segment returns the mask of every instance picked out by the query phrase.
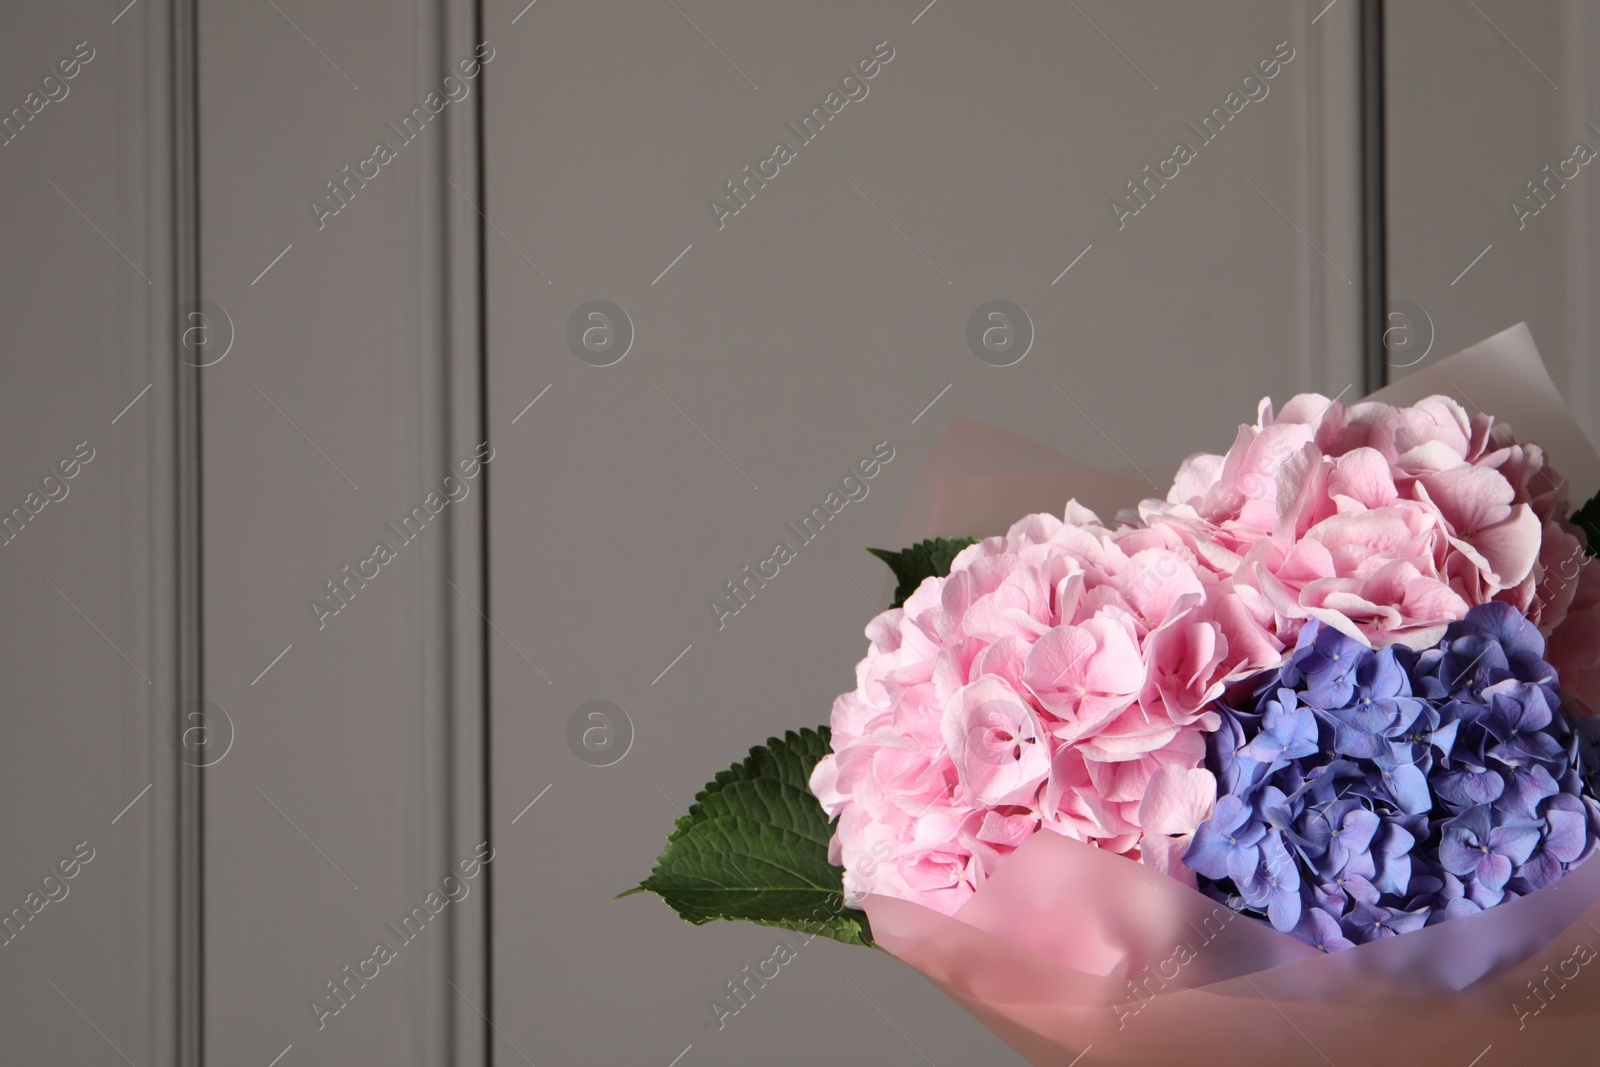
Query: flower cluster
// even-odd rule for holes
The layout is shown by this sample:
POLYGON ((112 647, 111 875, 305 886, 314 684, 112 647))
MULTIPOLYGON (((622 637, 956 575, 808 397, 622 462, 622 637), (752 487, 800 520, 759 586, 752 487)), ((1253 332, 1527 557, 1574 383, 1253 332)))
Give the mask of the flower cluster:
POLYGON ((857 687, 836 700, 832 717, 832 752, 815 767, 810 788, 838 824, 831 846, 831 862, 843 864, 849 899, 871 892, 902 897, 949 914, 959 907, 1003 858, 1041 828, 1137 858, 1183 878, 1187 872, 1176 859, 1215 798, 1215 781, 1202 767, 1205 731, 1218 723, 1209 706, 1228 682, 1279 662, 1282 650, 1236 602, 1207 595, 1219 586, 1178 539, 1135 527, 1112 532, 1083 508, 1069 504, 1064 520, 1037 514, 959 553, 947 577, 928 578, 902 606, 877 616, 867 628, 871 648, 857 668, 857 687))
MULTIPOLYGON (((1284 928, 1326 944, 1370 937, 1483 907, 1547 884, 1590 849, 1593 801, 1581 797, 1576 738, 1560 708, 1585 717, 1600 711, 1600 568, 1588 567, 1582 531, 1568 522, 1567 486, 1535 444, 1514 442, 1506 426, 1438 395, 1406 408, 1304 394, 1275 411, 1265 400, 1225 455, 1195 454, 1183 463, 1165 500, 1146 500, 1112 529, 1072 502, 1061 519, 1037 514, 959 553, 947 577, 928 577, 904 603, 868 624, 869 650, 832 712, 832 753, 815 766, 810 787, 836 825, 829 860, 844 867, 847 900, 879 892, 952 914, 1023 840, 1045 829, 1119 853, 1195 886, 1197 873, 1284 928)), ((1600 719, 1584 719, 1583 737, 1600 743, 1600 719)))
POLYGON ((1600 806, 1585 787, 1593 759, 1560 711, 1556 672, 1543 658, 1545 643, 1536 626, 1508 602, 1471 607, 1432 648, 1418 652, 1397 644, 1377 649, 1316 621, 1306 624, 1284 666, 1248 684, 1243 699, 1221 709, 1221 728, 1208 739, 1208 760, 1221 785, 1213 817, 1200 827, 1183 861, 1200 876, 1200 889, 1240 910, 1264 914, 1276 928, 1329 952, 1485 909, 1550 884, 1596 849, 1600 806))
POLYGON ((1273 631, 1289 644, 1300 626, 1312 619, 1372 645, 1402 644, 1415 650, 1431 647, 1467 608, 1494 600, 1511 604, 1548 635, 1563 621, 1578 585, 1556 574, 1557 563, 1581 552, 1576 530, 1565 522, 1569 509, 1565 481, 1549 467, 1539 446, 1512 441, 1505 425, 1482 413, 1470 417, 1453 399, 1436 395, 1404 409, 1372 401, 1345 406, 1316 394, 1301 394, 1275 415, 1269 401, 1262 400, 1255 425, 1243 425, 1227 455, 1196 454, 1184 462, 1165 501, 1145 501, 1139 512, 1145 524, 1179 530, 1206 565, 1238 587, 1258 591, 1277 613, 1273 631))

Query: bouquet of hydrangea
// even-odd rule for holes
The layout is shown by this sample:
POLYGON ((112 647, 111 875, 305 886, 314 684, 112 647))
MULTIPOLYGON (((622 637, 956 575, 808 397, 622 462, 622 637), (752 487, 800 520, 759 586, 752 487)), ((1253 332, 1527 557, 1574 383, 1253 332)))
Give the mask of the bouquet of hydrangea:
MULTIPOLYGON (((771 740, 704 788, 641 888, 659 893, 687 920, 742 919, 884 948, 928 977, 1034 1063, 1264 1064, 1290 1058, 1343 1062, 1468 1064, 1500 1044, 1511 1062, 1584 1063, 1600 1030, 1600 986, 1582 987, 1600 927, 1600 760, 1600 577, 1588 566, 1600 497, 1573 513, 1570 486, 1541 446, 1427 385, 1487 380, 1588 492, 1600 481, 1600 463, 1556 397, 1521 326, 1406 381, 1413 403, 1394 389, 1349 407, 1315 394, 1262 405, 1224 455, 1196 454, 1183 461, 1164 500, 1127 497, 1111 522, 1072 498, 1060 513, 1029 514, 984 540, 932 538, 882 556, 899 579, 893 605, 867 625, 868 651, 826 727, 771 740)), ((1013 499, 1017 483, 977 485, 969 470, 937 495, 937 454, 912 505, 927 534, 954 517, 973 522, 972 501, 1013 499)), ((1049 492, 1068 474, 1115 503, 1103 477, 1030 463, 1028 481, 1049 492)))

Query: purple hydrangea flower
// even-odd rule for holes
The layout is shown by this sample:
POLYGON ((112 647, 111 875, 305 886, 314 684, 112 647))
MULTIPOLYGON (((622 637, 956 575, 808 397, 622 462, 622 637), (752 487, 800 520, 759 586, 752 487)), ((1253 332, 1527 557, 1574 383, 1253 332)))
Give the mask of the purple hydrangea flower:
POLYGON ((1600 848, 1600 805, 1591 780, 1600 776, 1593 744, 1576 733, 1561 710, 1556 671, 1543 659, 1544 642, 1536 627, 1508 604, 1492 603, 1472 608, 1435 647, 1418 653, 1397 645, 1377 650, 1315 621, 1306 624, 1290 657, 1280 668, 1247 680, 1218 708, 1222 726, 1208 737, 1208 763, 1222 790, 1212 819, 1200 826, 1184 859, 1206 893, 1324 951, 1337 951, 1478 911, 1545 887, 1600 848))

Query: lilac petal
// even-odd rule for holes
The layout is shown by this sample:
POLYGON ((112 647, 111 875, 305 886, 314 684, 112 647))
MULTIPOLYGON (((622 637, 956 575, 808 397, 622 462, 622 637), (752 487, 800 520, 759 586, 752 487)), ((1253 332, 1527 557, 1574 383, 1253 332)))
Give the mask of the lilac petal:
POLYGON ((1552 799, 1552 806, 1546 816, 1548 825, 1543 846, 1545 851, 1564 864, 1577 863, 1589 841, 1588 819, 1579 801, 1578 810, 1571 810, 1565 806, 1555 807, 1554 801, 1564 800, 1564 796, 1552 799))
POLYGON ((1486 843, 1492 828, 1491 811, 1486 807, 1476 807, 1464 812, 1455 818, 1447 826, 1451 828, 1458 828, 1469 836, 1473 845, 1486 843))
POLYGON ((1426 706, 1423 702, 1411 699, 1394 699, 1383 702, 1383 706, 1388 709, 1392 717, 1392 724, 1386 732, 1386 736, 1398 740, 1412 731, 1426 706))
POLYGON ((1271 888, 1262 880, 1258 877, 1259 871, 1246 877, 1233 879, 1241 897, 1249 908, 1257 910, 1263 910, 1268 906, 1271 896, 1271 888))
POLYGON ((1553 762, 1561 759, 1564 752, 1560 742, 1549 734, 1541 732, 1517 732, 1489 751, 1491 756, 1510 766, 1526 766, 1540 762, 1553 762))
POLYGON ((1341 845, 1350 852, 1364 852, 1368 850, 1374 837, 1381 826, 1381 818, 1376 814, 1366 809, 1358 808, 1345 816, 1339 829, 1336 834, 1341 845))
POLYGON ((1491 831, 1488 844, 1494 853, 1506 857, 1514 866, 1525 863, 1538 844, 1540 835, 1537 826, 1516 824, 1497 827, 1491 831))
POLYGON ((1444 882, 1441 878, 1425 874, 1414 875, 1405 895, 1413 902, 1434 899, 1444 887, 1444 882))
POLYGON ((1446 870, 1442 878, 1443 886, 1439 894, 1440 900, 1447 902, 1463 898, 1465 890, 1460 879, 1446 870))
POLYGON ((1507 653, 1529 653, 1542 658, 1546 642, 1536 626, 1511 604, 1496 601, 1470 608, 1464 619, 1452 626, 1491 638, 1507 653))
POLYGON ((1354 943, 1345 937, 1337 920, 1326 912, 1318 908, 1308 908, 1292 932, 1295 937, 1307 944, 1326 952, 1339 951, 1354 947, 1354 943))
POLYGON ((1361 665, 1357 673, 1363 689, 1372 696, 1386 698, 1410 693, 1409 681, 1392 648, 1385 648, 1361 665))
POLYGON ((1438 850, 1439 860, 1445 870, 1454 875, 1464 878, 1475 873, 1482 854, 1476 837, 1468 829, 1451 826, 1444 831, 1438 850))
POLYGON ((1443 799, 1456 807, 1465 807, 1489 804, 1501 797, 1506 788, 1505 781, 1500 774, 1483 766, 1459 766, 1455 769, 1433 778, 1434 791, 1443 799))
POLYGON ((1226 795, 1219 798, 1215 806, 1212 822, 1217 829, 1227 834, 1236 831, 1247 823, 1253 816, 1253 808, 1235 795, 1226 795))
POLYGON ((1482 909, 1486 910, 1497 905, 1507 899, 1507 894, 1503 887, 1492 887, 1481 881, 1474 879, 1469 883, 1467 899, 1482 909))
POLYGON ((1286 754, 1291 758, 1298 758, 1313 755, 1318 751, 1318 731, 1316 717, 1309 709, 1301 708, 1285 717, 1284 721, 1278 724, 1278 733, 1284 738, 1286 754))
POLYGON ((1559 793, 1560 787, 1543 766, 1535 765, 1526 769, 1518 769, 1508 776, 1506 793, 1497 805, 1497 809, 1532 818, 1540 802, 1559 793))
POLYGON ((1427 813, 1432 807, 1432 797, 1426 777, 1420 768, 1410 763, 1387 765, 1384 760, 1382 773, 1385 787, 1399 809, 1408 814, 1427 813))
POLYGON ((1525 685, 1509 678, 1485 690, 1492 711, 1486 725, 1501 740, 1519 733, 1530 733, 1543 730, 1550 725, 1552 718, 1550 709, 1539 687, 1525 685))
POLYGON ((1243 749, 1243 755, 1260 762, 1272 763, 1281 760, 1298 759, 1315 754, 1318 750, 1317 723, 1310 710, 1289 703, 1288 710, 1278 707, 1270 708, 1263 716, 1263 730, 1243 749))
POLYGON ((1469 899, 1463 897, 1452 900, 1442 911, 1434 911, 1436 921, 1441 914, 1445 919, 1458 918, 1477 913, 1484 909, 1469 899))
POLYGON ((1269 834, 1263 841, 1261 846, 1262 864, 1265 879, 1272 885, 1290 890, 1298 891, 1300 884, 1299 869, 1289 851, 1283 844, 1281 836, 1276 834, 1269 834))
POLYGON ((1516 869, 1516 878, 1526 881, 1529 892, 1541 889, 1557 881, 1564 872, 1563 864, 1550 851, 1541 849, 1537 852, 1525 863, 1516 869))
POLYGON ((1312 888, 1312 906, 1307 912, 1323 910, 1336 914, 1342 913, 1349 903, 1349 898, 1343 888, 1336 884, 1326 883, 1312 888))
POLYGON ((1397 934, 1409 933, 1422 928, 1426 925, 1431 909, 1423 907, 1412 911, 1392 911, 1387 926, 1397 934))
POLYGON ((1382 732, 1392 721, 1392 716, 1379 718, 1349 709, 1323 713, 1324 720, 1333 727, 1333 745, 1335 752, 1343 756, 1368 759, 1376 758, 1388 752, 1389 742, 1382 732))
POLYGON ((1302 901, 1298 892, 1280 891, 1272 893, 1268 905, 1268 916, 1274 928, 1282 932, 1291 932, 1300 921, 1302 910, 1302 901))
POLYGON ((1459 734, 1460 720, 1451 720, 1434 731, 1431 741, 1434 746, 1440 749, 1443 755, 1449 756, 1455 746, 1459 734))
POLYGON ((1447 872, 1460 878, 1465 879, 1475 874, 1481 854, 1478 848, 1465 842, 1460 835, 1448 835, 1440 841, 1439 852, 1440 863, 1447 872))
POLYGON ((1390 915, 1387 909, 1359 902, 1349 915, 1349 923, 1355 930, 1363 943, 1392 936, 1394 932, 1386 930, 1384 925, 1390 915))
POLYGON ((1254 887, 1258 870, 1262 866, 1261 847, 1252 845, 1235 848, 1228 853, 1225 864, 1226 876, 1232 879, 1235 883, 1248 898, 1251 894, 1245 891, 1247 884, 1254 887))
POLYGON ((1358 875, 1347 873, 1339 877, 1334 884, 1344 890, 1352 900, 1370 905, 1377 905, 1382 895, 1379 890, 1368 878, 1358 875))
POLYGON ((1191 870, 1206 877, 1219 880, 1229 876, 1229 860, 1235 849, 1229 845, 1227 838, 1213 820, 1202 824, 1197 830, 1192 842, 1182 858, 1183 863, 1191 870))
POLYGON ((1441 666, 1441 673, 1452 690, 1481 690, 1508 674, 1508 664, 1503 649, 1497 644, 1478 635, 1470 635, 1450 642, 1450 648, 1441 666))
POLYGON ((1402 853, 1383 857, 1377 873, 1372 882, 1381 892, 1398 896, 1404 892, 1404 888, 1410 881, 1412 869, 1412 860, 1408 854, 1402 853))
POLYGON ((1476 879, 1483 887, 1496 891, 1502 890, 1511 875, 1513 864, 1506 856, 1493 852, 1480 852, 1475 872, 1476 879))

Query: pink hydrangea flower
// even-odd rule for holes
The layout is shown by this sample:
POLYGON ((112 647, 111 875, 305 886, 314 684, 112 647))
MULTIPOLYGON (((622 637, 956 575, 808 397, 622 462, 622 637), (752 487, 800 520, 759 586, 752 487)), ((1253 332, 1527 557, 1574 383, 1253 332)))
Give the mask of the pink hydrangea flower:
POLYGON ((1449 397, 1435 396, 1403 409, 1372 401, 1345 407, 1320 395, 1302 393, 1275 415, 1270 401, 1262 400, 1255 425, 1243 425, 1227 455, 1197 454, 1184 462, 1165 501, 1145 501, 1138 515, 1148 527, 1175 532, 1215 576, 1264 599, 1274 614, 1269 630, 1289 644, 1307 619, 1316 619, 1370 645, 1430 646, 1473 605, 1499 599, 1514 604, 1549 634, 1561 623, 1574 594, 1573 584, 1553 580, 1553 562, 1578 543, 1564 523, 1567 506, 1565 482, 1549 467, 1537 445, 1512 441, 1509 431, 1485 414, 1470 415, 1449 397))
POLYGON ((817 764, 810 787, 837 824, 829 856, 844 867, 847 898, 876 893, 908 899, 948 914, 954 912, 1022 841, 1043 828, 1138 859, 1178 877, 1192 878, 1177 860, 1195 828, 1209 816, 1217 789, 1203 766, 1204 731, 1215 726, 1216 714, 1206 709, 1230 680, 1278 663, 1283 649, 1267 630, 1273 610, 1262 596, 1233 594, 1199 562, 1184 538, 1160 529, 1106 529, 1091 512, 1069 503, 1064 519, 1034 514, 958 555, 947 578, 929 578, 900 608, 883 612, 868 624, 869 651, 857 668, 857 688, 837 698, 832 715, 832 753, 817 764))

